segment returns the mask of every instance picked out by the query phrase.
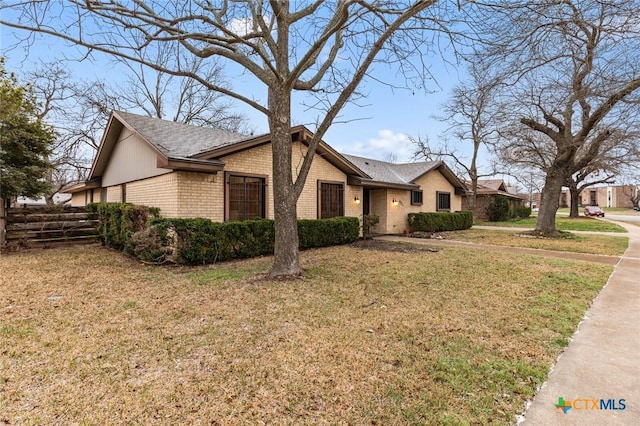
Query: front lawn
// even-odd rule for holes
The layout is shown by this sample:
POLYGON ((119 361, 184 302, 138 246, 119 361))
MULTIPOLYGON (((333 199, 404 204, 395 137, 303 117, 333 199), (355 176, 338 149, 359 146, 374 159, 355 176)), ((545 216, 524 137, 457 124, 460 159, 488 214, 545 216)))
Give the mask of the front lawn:
MULTIPOLYGON (((593 218, 583 217, 573 218, 558 216, 556 218, 556 229, 564 231, 584 231, 607 232, 626 233, 626 229, 614 223, 609 222, 593 218)), ((535 228, 537 219, 536 217, 529 217, 529 218, 511 221, 499 222, 479 222, 475 225, 490 226, 508 227, 529 228, 535 228)))
POLYGON ((560 238, 537 237, 515 231, 509 231, 486 229, 472 229, 468 230, 443 233, 441 234, 446 239, 501 246, 519 247, 592 254, 616 256, 622 255, 628 247, 629 239, 625 236, 614 236, 567 233, 560 238))
POLYGON ((264 279, 272 258, 260 258, 191 269, 147 266, 100 247, 52 250, 1 257, 0 308, 3 316, 0 326, 0 420, 12 424, 512 424, 534 394, 593 299, 605 283, 613 267, 601 264, 451 248, 434 252, 411 248, 391 251, 356 245, 303 251, 304 279, 275 282, 264 279))

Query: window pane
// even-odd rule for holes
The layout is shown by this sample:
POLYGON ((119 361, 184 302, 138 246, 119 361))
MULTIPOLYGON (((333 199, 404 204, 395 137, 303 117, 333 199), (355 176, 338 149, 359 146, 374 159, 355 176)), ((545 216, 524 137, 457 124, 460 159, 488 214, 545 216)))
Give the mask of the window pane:
POLYGON ((229 190, 228 199, 229 203, 228 208, 228 220, 247 220, 261 218, 265 217, 265 178, 229 175, 228 192, 229 190))
POLYGON ((340 216, 344 216, 344 184, 339 184, 321 183, 320 198, 320 218, 328 218, 340 216))
POLYGON ((423 191, 421 190, 412 190, 411 195, 411 204, 414 205, 422 205, 423 203, 423 191))
POLYGON ((450 193, 442 192, 438 192, 437 195, 437 210, 450 210, 450 193))

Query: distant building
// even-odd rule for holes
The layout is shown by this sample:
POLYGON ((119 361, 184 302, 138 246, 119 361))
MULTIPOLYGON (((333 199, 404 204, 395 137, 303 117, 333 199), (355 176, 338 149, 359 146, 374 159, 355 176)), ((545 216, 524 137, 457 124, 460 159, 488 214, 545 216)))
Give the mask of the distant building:
MULTIPOLYGON (((515 188, 506 186, 505 182, 501 179, 494 179, 490 180, 478 180, 474 216, 477 221, 487 221, 489 217, 488 212, 488 208, 497 196, 506 197, 513 208, 521 207, 525 204, 525 199, 528 199, 528 195, 522 195, 515 193, 515 188)), ((469 195, 464 195, 462 202, 462 210, 471 210, 470 204, 469 195)), ((465 182, 468 188, 471 188, 471 182, 465 182)))
POLYGON ((616 185, 618 186, 589 187, 583 190, 580 195, 581 205, 596 205, 602 207, 607 207, 632 208, 633 204, 631 198, 638 190, 638 188, 631 185, 616 185))
MULTIPOLYGON (((633 204, 630 198, 637 193, 640 189, 632 185, 611 185, 609 186, 588 187, 581 191, 579 199, 579 206, 594 205, 602 207, 625 208, 632 208, 633 204)), ((559 199, 559 208, 565 208, 570 207, 571 198, 569 189, 562 189, 559 199)), ((541 196, 540 192, 533 194, 534 205, 539 207, 541 196)))

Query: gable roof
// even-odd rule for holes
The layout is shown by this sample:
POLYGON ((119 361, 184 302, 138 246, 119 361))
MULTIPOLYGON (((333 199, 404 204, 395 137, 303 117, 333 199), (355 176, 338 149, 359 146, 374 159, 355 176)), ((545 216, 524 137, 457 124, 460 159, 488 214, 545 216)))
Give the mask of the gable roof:
POLYGON ((506 191, 504 180, 500 179, 479 179, 477 183, 478 183, 478 186, 482 186, 486 188, 498 191, 506 191))
POLYGON ((239 141, 252 138, 252 136, 245 135, 224 130, 197 126, 171 121, 148 117, 121 111, 113 111, 114 115, 121 118, 126 125, 167 157, 172 158, 188 158, 212 149, 234 144, 239 141))
MULTIPOLYGON (((104 172, 120 134, 125 127, 135 134, 154 151, 158 157, 158 166, 176 170, 188 170, 210 172, 223 170, 224 164, 220 157, 270 142, 270 133, 257 136, 240 134, 222 130, 191 125, 120 111, 113 111, 111 115, 89 174, 89 180, 99 178, 104 172)), ((321 141, 316 152, 346 174, 353 174, 364 177, 369 177, 348 161, 327 144, 321 141)), ((311 137, 312 133, 303 126, 297 126, 291 129, 292 140, 306 143, 311 137)))
MULTIPOLYGON (((89 182, 98 182, 104 172, 123 129, 126 128, 135 134, 155 152, 158 157, 158 167, 176 170, 187 170, 207 172, 216 172, 224 169, 224 156, 270 142, 270 134, 250 136, 217 129, 196 126, 120 111, 113 111, 106 128, 91 169, 88 181, 65 190, 73 192, 89 188, 89 182)), ((315 152, 347 175, 350 184, 403 189, 418 189, 417 179, 433 170, 438 170, 456 189, 456 193, 466 193, 465 185, 442 161, 396 164, 357 156, 340 154, 321 140, 315 152)), ((305 126, 296 126, 291 129, 291 139, 305 144, 314 136, 305 126)))
POLYGON ((359 179, 360 184, 378 186, 393 186, 399 188, 416 189, 420 186, 415 183, 421 177, 434 170, 438 170, 456 189, 457 194, 466 192, 466 188, 464 184, 446 165, 443 161, 404 163, 398 164, 351 155, 343 154, 343 156, 357 167, 370 176, 370 179, 359 179))
MULTIPOLYGON (((483 180, 479 179, 477 183, 476 195, 500 195, 504 196, 508 198, 512 198, 519 199, 524 197, 514 192, 509 191, 502 179, 487 179, 483 180)), ((470 186, 470 181, 466 183, 470 186)))

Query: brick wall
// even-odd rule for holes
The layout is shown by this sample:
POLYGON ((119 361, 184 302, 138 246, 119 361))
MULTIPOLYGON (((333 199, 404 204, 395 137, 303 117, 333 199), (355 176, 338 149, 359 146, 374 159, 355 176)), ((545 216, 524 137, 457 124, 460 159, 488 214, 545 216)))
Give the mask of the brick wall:
POLYGON ((85 201, 86 197, 86 191, 81 191, 72 194, 71 202, 71 206, 76 207, 81 207, 86 205, 85 201))
POLYGON ((178 195, 178 172, 175 172, 137 181, 126 184, 126 201, 132 203, 160 208, 161 215, 165 217, 179 217, 178 202, 177 193, 178 195))
POLYGON ((106 202, 117 203, 122 202, 122 196, 121 187, 120 185, 117 185, 113 186, 107 187, 107 195, 106 202))
POLYGON ((417 182, 423 191, 423 200, 424 204, 417 210, 412 209, 407 212, 435 212, 437 204, 437 197, 436 193, 439 191, 450 193, 451 211, 453 212, 462 210, 462 196, 455 194, 455 189, 443 175, 438 170, 434 170, 421 177, 417 182))

